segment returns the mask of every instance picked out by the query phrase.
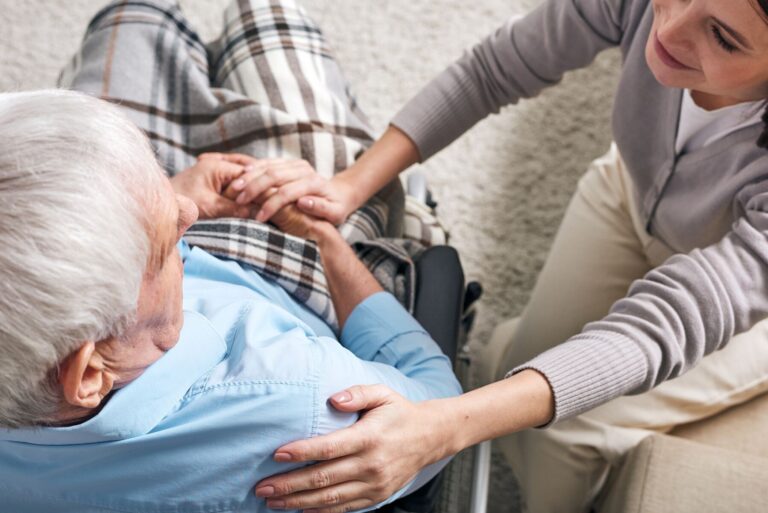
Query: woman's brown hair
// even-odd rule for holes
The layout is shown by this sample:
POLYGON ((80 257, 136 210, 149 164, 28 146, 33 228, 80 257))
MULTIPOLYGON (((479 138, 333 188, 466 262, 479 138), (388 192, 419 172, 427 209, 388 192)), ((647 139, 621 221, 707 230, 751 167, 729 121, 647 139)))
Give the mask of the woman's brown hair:
MULTIPOLYGON (((768 99, 766 102, 766 109, 763 115, 762 120, 764 124, 764 128, 762 133, 757 142, 757 146, 768 149, 768 99)), ((768 0, 757 0, 760 6, 763 10, 767 18, 768 16, 768 0)))

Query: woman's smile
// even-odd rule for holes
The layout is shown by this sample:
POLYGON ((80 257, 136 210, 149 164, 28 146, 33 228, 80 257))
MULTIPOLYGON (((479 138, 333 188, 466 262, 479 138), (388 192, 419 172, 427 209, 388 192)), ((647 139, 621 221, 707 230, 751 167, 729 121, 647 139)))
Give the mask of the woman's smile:
POLYGON ((654 48, 659 59, 666 65, 674 69, 681 70, 687 70, 696 71, 696 69, 686 65, 672 55, 664 46, 658 38, 658 34, 654 34, 654 48))

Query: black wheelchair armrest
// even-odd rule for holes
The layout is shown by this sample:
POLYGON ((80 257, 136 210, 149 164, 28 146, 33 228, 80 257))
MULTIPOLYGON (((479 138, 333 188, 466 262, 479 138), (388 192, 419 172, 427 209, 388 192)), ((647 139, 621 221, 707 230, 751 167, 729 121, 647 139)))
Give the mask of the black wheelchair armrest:
POLYGON ((460 335, 460 324, 464 303, 464 275, 458 253, 452 246, 434 246, 425 250, 415 261, 417 281, 414 316, 438 344, 446 355, 450 357, 453 364, 457 355, 460 335))

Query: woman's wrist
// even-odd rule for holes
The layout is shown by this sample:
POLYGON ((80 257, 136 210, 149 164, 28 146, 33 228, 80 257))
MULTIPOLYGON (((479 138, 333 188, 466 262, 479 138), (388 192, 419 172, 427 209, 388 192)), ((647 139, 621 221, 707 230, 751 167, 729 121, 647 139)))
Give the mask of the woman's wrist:
POLYGON ((420 403, 419 408, 424 411, 425 431, 428 435, 431 446, 430 450, 423 452, 428 459, 423 462, 423 466, 431 464, 456 454, 471 445, 463 432, 455 427, 460 423, 462 416, 460 409, 461 396, 447 398, 430 400, 420 403))
POLYGON ((351 212, 363 205, 366 201, 394 179, 403 171, 420 160, 418 149, 413 141, 403 132, 394 126, 390 126, 378 141, 361 156, 358 160, 347 169, 335 175, 333 179, 340 187, 351 212))
POLYGON ((554 400, 551 388, 545 377, 537 371, 528 369, 508 378, 468 392, 460 396, 436 401, 442 403, 437 411, 443 413, 435 413, 437 429, 441 432, 445 431, 444 445, 446 451, 453 451, 445 455, 453 454, 478 443, 525 429, 544 425, 551 421, 554 414, 554 400))
POLYGON ((365 186, 365 177, 366 171, 357 162, 347 169, 335 175, 332 179, 342 197, 342 202, 345 206, 347 216, 362 206, 370 197, 374 195, 377 191, 370 191, 365 186))

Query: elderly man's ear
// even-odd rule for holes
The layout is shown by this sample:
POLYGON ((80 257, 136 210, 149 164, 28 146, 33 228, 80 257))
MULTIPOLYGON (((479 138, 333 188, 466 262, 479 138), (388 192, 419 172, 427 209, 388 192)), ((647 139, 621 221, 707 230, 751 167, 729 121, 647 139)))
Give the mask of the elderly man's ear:
POLYGON ((92 342, 87 342, 63 361, 59 368, 59 381, 61 385, 65 401, 72 406, 91 409, 98 407, 104 397, 112 390, 114 383, 114 375, 107 370, 102 357, 96 349, 96 344, 92 342))

